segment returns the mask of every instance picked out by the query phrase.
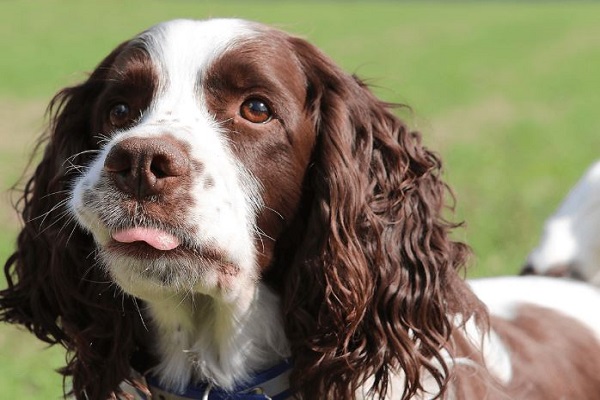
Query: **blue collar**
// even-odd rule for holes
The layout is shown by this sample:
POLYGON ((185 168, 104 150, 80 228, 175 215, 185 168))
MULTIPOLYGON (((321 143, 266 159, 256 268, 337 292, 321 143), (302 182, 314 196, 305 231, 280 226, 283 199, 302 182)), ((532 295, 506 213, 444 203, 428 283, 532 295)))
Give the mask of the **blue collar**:
POLYGON ((161 386, 158 379, 154 376, 150 375, 146 375, 146 381, 150 390, 153 399, 176 400, 187 400, 191 399, 214 400, 283 400, 291 398, 291 391, 289 388, 289 375, 291 371, 292 365, 289 359, 267 370, 254 375, 249 381, 242 385, 239 385, 231 391, 227 391, 213 387, 209 384, 203 383, 188 386, 185 391, 180 393, 172 392, 161 386))

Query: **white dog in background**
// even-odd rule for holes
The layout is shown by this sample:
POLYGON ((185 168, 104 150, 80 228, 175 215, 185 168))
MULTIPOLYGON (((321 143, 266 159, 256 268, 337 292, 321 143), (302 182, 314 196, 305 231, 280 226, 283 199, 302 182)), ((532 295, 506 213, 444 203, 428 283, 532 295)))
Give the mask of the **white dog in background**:
POLYGON ((531 274, 569 277, 584 280, 600 286, 600 160, 592 165, 570 192, 555 213, 546 221, 540 242, 536 248, 529 254, 527 263, 523 269, 523 274, 531 274))

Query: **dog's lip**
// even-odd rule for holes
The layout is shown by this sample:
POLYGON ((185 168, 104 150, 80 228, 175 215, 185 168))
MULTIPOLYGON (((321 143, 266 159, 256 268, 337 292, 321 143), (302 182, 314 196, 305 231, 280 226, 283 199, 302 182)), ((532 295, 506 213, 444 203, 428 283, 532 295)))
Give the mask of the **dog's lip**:
POLYGON ((128 243, 143 242, 156 249, 162 251, 169 251, 175 249, 181 245, 181 241, 174 235, 164 230, 156 228, 136 227, 129 228, 118 230, 111 234, 112 239, 120 243, 128 243))

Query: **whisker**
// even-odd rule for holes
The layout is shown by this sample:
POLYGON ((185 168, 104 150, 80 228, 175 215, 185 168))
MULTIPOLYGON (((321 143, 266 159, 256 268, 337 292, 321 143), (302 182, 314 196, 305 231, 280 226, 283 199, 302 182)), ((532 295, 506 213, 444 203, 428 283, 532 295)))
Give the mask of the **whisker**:
MULTIPOLYGON (((55 225, 69 215, 69 211, 65 209, 57 215, 56 219, 51 223, 47 226, 40 230, 39 234, 43 233, 55 225)), ((49 211, 46 216, 42 220, 40 224, 41 229, 44 225, 47 217, 50 213, 49 211)))
POLYGON ((68 199, 63 199, 52 207, 52 209, 47 212, 43 214, 33 218, 25 223, 31 223, 38 220, 38 219, 42 218, 42 219, 39 225, 40 229, 39 235, 62 219, 68 214, 68 210, 63 210, 51 224, 45 228, 43 228, 49 215, 67 204, 68 199))
MULTIPOLYGON (((87 278, 88 275, 94 270, 99 269, 100 260, 96 259, 86 270, 82 275, 82 280, 84 280, 87 282, 101 284, 108 284, 110 288, 111 287, 114 286, 114 282, 110 279, 109 279, 105 281, 96 280, 87 278)), ((97 252, 96 248, 93 251, 88 254, 87 258, 88 258, 93 254, 97 252)))
POLYGON ((71 164, 75 158, 85 154, 93 154, 98 153, 101 151, 97 149, 87 149, 89 150, 84 150, 80 152, 74 154, 68 157, 63 161, 63 166, 66 162, 67 163, 71 164))
POLYGON ((257 226, 255 229, 255 233, 257 234, 258 238, 260 241, 262 249, 262 252, 264 255, 265 251, 265 247, 263 239, 263 233, 257 226))
POLYGON ((259 236, 260 237, 264 237, 274 242, 275 242, 275 239, 265 233, 260 228, 256 227, 255 228, 255 234, 256 232, 259 236))
POLYGON ((78 173, 82 174, 87 170, 90 168, 88 166, 78 165, 72 163, 68 163, 70 164, 69 167, 67 167, 65 171, 67 174, 73 172, 73 171, 77 171, 78 173))
MULTIPOLYGON (((26 223, 30 223, 35 221, 41 218, 45 219, 49 214, 55 211, 59 208, 65 205, 68 201, 68 199, 63 199, 58 202, 48 211, 44 213, 25 221, 26 223)), ((39 225, 43 225, 44 221, 41 221, 43 222, 39 225)))
POLYGON ((108 143, 111 139, 108 135, 101 133, 97 134, 92 137, 98 141, 98 144, 103 145, 104 143, 108 143))
POLYGON ((110 286, 108 287, 115 285, 113 284, 115 283, 110 280, 103 281, 88 279, 83 279, 82 277, 82 281, 89 282, 89 283, 102 284, 107 284, 110 286))
MULTIPOLYGON (((72 222, 74 222, 74 218, 72 215, 67 221, 65 225, 65 226, 72 223, 73 227, 68 237, 67 238, 66 244, 67 246, 69 242, 77 229, 77 224, 72 222)), ((62 232, 62 227, 61 230, 62 232)))
POLYGON ((45 199, 56 195, 70 193, 70 190, 68 189, 64 189, 66 190, 60 190, 50 193, 47 194, 39 198, 41 199, 45 199))
POLYGON ((92 256, 95 258, 93 259, 97 259, 96 257, 98 253, 98 251, 95 247, 86 257, 86 259, 88 259, 92 256))
POLYGON ((174 307, 177 308, 178 308, 183 305, 187 297, 187 292, 182 298, 180 302, 174 307))
POLYGON ((145 330, 149 332, 149 330, 146 324, 140 308, 136 298, 132 296, 133 302, 134 305, 137 311, 140 318, 142 324, 145 330))
POLYGON ((264 208, 271 211, 275 214, 283 221, 285 221, 285 218, 279 212, 274 209, 267 206, 263 205, 264 208))

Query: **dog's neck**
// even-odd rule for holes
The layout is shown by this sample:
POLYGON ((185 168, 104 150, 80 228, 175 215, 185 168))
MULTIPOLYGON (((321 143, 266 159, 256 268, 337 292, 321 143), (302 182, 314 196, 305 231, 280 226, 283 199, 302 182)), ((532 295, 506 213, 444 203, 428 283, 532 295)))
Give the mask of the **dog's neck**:
POLYGON ((258 284, 251 294, 249 301, 226 303, 206 295, 186 295, 182 297, 173 297, 160 302, 148 302, 152 324, 157 334, 157 351, 160 362, 153 372, 165 387, 180 391, 192 383, 205 382, 226 390, 249 379, 253 373, 259 372, 275 365, 290 356, 289 345, 284 331, 279 300, 277 296, 263 284, 258 284))

